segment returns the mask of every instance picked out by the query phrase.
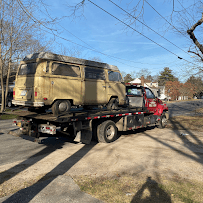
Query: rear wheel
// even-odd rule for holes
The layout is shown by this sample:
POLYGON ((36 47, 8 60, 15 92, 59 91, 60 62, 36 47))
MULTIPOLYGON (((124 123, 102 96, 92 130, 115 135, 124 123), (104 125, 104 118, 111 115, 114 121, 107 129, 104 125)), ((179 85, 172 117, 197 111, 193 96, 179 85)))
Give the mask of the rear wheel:
POLYGON ((117 137, 117 128, 114 122, 110 120, 106 120, 108 121, 105 121, 99 125, 98 124, 97 130, 97 134, 98 140, 99 142, 108 143, 113 142, 117 137))
POLYGON ((52 113, 56 116, 61 115, 59 114, 64 114, 69 112, 71 108, 71 104, 69 100, 57 100, 52 106, 52 113))
POLYGON ((161 129, 166 127, 167 123, 167 119, 165 114, 163 113, 160 118, 160 121, 158 121, 158 127, 161 128, 161 129))
POLYGON ((108 104, 107 105, 107 109, 110 110, 118 109, 118 105, 119 103, 118 98, 111 98, 108 104))

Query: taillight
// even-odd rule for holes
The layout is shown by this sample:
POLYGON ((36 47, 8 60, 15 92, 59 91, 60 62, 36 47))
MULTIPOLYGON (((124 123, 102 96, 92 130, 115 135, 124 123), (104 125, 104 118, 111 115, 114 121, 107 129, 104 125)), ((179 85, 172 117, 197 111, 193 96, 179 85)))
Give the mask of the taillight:
POLYGON ((37 88, 35 88, 35 94, 34 94, 36 98, 37 96, 37 88))
POLYGON ((15 99, 15 90, 13 88, 13 99, 15 99))

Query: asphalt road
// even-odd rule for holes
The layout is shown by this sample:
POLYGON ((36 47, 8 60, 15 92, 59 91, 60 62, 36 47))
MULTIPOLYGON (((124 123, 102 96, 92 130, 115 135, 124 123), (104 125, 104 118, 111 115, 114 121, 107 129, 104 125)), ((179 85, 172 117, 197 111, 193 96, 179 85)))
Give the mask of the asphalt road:
POLYGON ((169 116, 172 117, 182 115, 198 115, 198 113, 194 112, 199 108, 203 108, 203 99, 198 99, 200 100, 190 101, 177 102, 171 103, 167 103, 167 105, 169 108, 169 116))

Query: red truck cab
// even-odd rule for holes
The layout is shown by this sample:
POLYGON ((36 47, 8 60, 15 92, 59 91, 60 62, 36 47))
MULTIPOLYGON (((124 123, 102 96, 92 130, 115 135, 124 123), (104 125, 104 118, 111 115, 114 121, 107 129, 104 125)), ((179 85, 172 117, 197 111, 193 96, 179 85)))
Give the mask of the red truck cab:
POLYGON ((162 101, 156 97, 155 96, 153 92, 152 92, 150 88, 144 87, 140 85, 127 83, 126 86, 126 96, 128 105, 133 108, 140 107, 145 108, 143 107, 147 108, 148 112, 158 116, 161 116, 163 112, 168 111, 168 107, 162 101))

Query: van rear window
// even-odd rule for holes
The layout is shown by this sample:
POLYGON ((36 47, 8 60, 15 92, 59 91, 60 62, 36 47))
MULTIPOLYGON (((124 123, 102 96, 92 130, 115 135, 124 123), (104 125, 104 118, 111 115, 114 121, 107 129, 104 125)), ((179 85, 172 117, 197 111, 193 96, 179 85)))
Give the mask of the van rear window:
POLYGON ((18 75, 28 75, 35 74, 37 65, 37 63, 29 63, 25 64, 22 64, 20 67, 18 75))
POLYGON ((53 63, 52 66, 52 74, 55 75, 71 76, 74 77, 80 77, 80 67, 78 66, 71 65, 59 63, 53 63))

